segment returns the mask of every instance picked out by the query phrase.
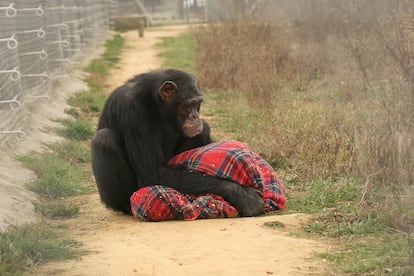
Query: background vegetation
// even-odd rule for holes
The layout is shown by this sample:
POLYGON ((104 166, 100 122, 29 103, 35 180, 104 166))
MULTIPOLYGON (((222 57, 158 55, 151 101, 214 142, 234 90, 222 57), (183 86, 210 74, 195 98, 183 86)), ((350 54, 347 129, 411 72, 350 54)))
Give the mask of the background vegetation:
POLYGON ((414 180, 414 32, 414 21, 407 6, 408 2, 401 1, 397 3, 364 1, 353 2, 339 1, 326 1, 325 12, 307 5, 305 1, 297 1, 301 15, 284 21, 268 21, 250 16, 238 17, 234 21, 202 27, 196 32, 197 48, 197 74, 208 98, 214 102, 211 112, 218 116, 217 126, 230 132, 223 138, 233 138, 245 141, 275 166, 288 184, 289 196, 287 212, 296 211, 316 213, 315 220, 306 227, 307 231, 340 239, 341 249, 327 259, 338 262, 345 273, 404 274, 414 267, 414 261, 410 262, 408 242, 412 243, 414 216, 413 186, 414 180))

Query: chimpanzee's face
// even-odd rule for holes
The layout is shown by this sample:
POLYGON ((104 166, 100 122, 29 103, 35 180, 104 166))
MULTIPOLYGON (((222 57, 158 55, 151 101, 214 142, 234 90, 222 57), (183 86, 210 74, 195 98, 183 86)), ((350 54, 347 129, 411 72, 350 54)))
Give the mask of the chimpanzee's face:
POLYGON ((178 87, 176 83, 172 81, 165 81, 161 86, 159 92, 160 97, 167 105, 170 111, 167 115, 172 117, 167 119, 174 123, 174 128, 181 132, 185 136, 191 138, 201 133, 203 129, 202 121, 199 115, 200 107, 203 100, 202 95, 196 82, 191 83, 178 87))
POLYGON ((202 100, 201 96, 195 97, 187 100, 181 103, 178 108, 177 113, 182 123, 182 130, 185 136, 191 138, 201 133, 203 128, 203 125, 199 113, 202 100))

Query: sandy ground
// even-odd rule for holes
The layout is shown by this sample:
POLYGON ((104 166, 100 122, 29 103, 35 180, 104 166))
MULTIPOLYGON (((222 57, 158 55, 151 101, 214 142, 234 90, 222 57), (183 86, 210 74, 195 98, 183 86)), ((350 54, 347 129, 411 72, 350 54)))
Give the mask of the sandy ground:
MULTIPOLYGON (((326 243, 306 238, 301 227, 309 217, 302 214, 295 214, 249 218, 200 220, 188 222, 176 221, 153 223, 139 221, 135 218, 117 213, 103 207, 96 192, 76 198, 81 207, 79 216, 64 222, 68 227, 71 237, 83 243, 82 249, 90 252, 75 260, 48 264, 39 268, 35 273, 39 275, 319 275, 324 274, 324 262, 314 255, 319 252, 325 252, 330 248, 326 243), (274 229, 264 226, 264 222, 276 220, 283 223, 286 227, 274 229)), ((121 57, 121 61, 111 72, 106 84, 108 92, 136 74, 151 69, 160 68, 162 61, 157 55, 157 50, 154 46, 161 37, 174 35, 185 30, 186 26, 160 28, 146 31, 144 38, 139 38, 137 32, 125 32, 126 46, 121 57)))

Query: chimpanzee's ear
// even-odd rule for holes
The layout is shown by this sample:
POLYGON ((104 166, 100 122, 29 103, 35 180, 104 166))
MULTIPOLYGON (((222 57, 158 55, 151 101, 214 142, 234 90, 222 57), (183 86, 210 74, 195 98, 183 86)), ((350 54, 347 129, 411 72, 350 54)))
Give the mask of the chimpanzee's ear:
POLYGON ((170 102, 174 95, 176 94, 177 90, 177 85, 172 81, 167 81, 163 82, 159 90, 159 94, 162 100, 167 103, 170 102))

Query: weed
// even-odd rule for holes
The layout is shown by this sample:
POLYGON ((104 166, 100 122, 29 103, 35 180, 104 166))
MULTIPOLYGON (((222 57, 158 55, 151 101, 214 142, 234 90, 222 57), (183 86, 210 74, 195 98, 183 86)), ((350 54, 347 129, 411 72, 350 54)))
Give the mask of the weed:
MULTIPOLYGON (((69 98, 68 103, 69 105, 74 106, 75 106, 80 109, 81 112, 86 113, 93 113, 95 114, 101 111, 104 105, 106 98, 106 96, 102 93, 82 92, 74 95, 69 98)), ((76 118, 80 116, 75 113, 74 115, 73 112, 69 114, 74 116, 76 118)))
POLYGON ((109 70, 110 66, 110 62, 106 60, 102 59, 96 59, 92 61, 85 69, 86 72, 95 72, 103 74, 107 72, 109 70))
POLYGON ((57 143, 52 144, 48 144, 47 147, 57 154, 61 159, 68 161, 73 164, 76 163, 88 163, 91 159, 89 145, 84 144, 77 141, 71 140, 65 140, 65 141, 57 143))
POLYGON ((409 266, 407 257, 408 255, 407 235, 399 234, 383 234, 378 236, 377 236, 375 240, 369 239, 348 241, 345 247, 334 252, 320 254, 320 256, 338 265, 341 270, 346 273, 350 273, 354 275, 370 274, 371 275, 383 275, 387 274, 396 275, 409 275, 409 266))
POLYGON ((286 225, 281 222, 277 221, 272 221, 270 222, 266 222, 265 221, 264 226, 272 228, 284 228, 285 226, 286 225))
POLYGON ((62 219, 71 218, 78 214, 79 210, 79 206, 76 205, 70 202, 56 201, 58 202, 51 202, 44 204, 36 204, 36 210, 38 210, 43 216, 54 219, 62 219))
POLYGON ((28 184, 28 188, 32 191, 49 198, 57 198, 69 196, 88 191, 88 189, 80 184, 84 176, 84 173, 81 167, 64 160, 56 154, 52 153, 44 153, 42 154, 34 154, 26 156, 21 156, 17 158, 24 163, 28 168, 33 170, 37 175, 37 179, 28 184))
POLYGON ((15 275, 31 269, 40 263, 51 261, 63 260, 73 258, 79 255, 81 253, 75 249, 78 244, 76 242, 58 239, 58 233, 41 225, 25 225, 23 226, 9 228, 7 231, 0 233, 0 274, 5 275, 15 275))
POLYGON ((119 62, 120 58, 119 58, 122 48, 124 44, 125 40, 121 35, 117 34, 111 39, 106 41, 105 45, 106 49, 106 50, 102 57, 106 60, 111 61, 112 65, 118 62, 119 62))
POLYGON ((99 95, 103 93, 102 83, 103 75, 101 74, 92 72, 89 77, 85 80, 87 82, 89 89, 88 93, 85 94, 91 93, 93 97, 94 96, 99 95))
POLYGON ((299 212, 312 213, 322 212, 323 210, 335 208, 336 209, 349 210, 352 205, 356 206, 360 197, 361 197, 362 191, 361 187, 357 180, 342 178, 332 178, 330 179, 318 179, 306 185, 302 189, 304 196, 296 198, 294 197, 289 200, 289 209, 299 212))
POLYGON ((86 140, 92 137, 93 133, 94 133, 92 129, 92 124, 89 120, 85 120, 80 118, 72 120, 65 120, 64 122, 65 128, 59 129, 57 130, 58 134, 62 135, 62 136, 70 139, 79 141, 86 140))

